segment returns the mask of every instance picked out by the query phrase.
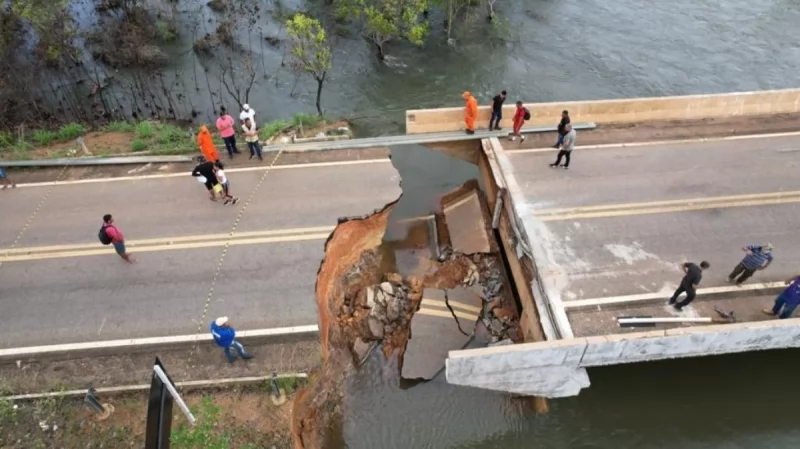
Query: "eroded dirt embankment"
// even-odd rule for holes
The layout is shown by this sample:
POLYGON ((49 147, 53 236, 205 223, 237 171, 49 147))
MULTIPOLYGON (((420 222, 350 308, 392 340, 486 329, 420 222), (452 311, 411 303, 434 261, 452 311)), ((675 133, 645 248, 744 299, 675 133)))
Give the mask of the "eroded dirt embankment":
MULTIPOLYGON (((504 303, 501 291, 506 281, 497 255, 491 252, 468 254, 453 250, 449 235, 442 233, 438 256, 420 265, 426 267, 406 276, 393 272, 397 267, 393 258, 397 245, 388 250, 383 238, 395 202, 369 216, 357 218, 341 219, 325 245, 325 257, 321 264, 316 283, 316 297, 319 313, 322 367, 312 374, 308 387, 298 393, 295 400, 292 430, 294 444, 296 449, 313 449, 330 447, 329 435, 338 434, 347 380, 372 350, 380 350, 387 360, 398 360, 398 370, 403 370, 404 356, 411 337, 412 319, 420 309, 426 289, 442 291, 458 328, 466 335, 471 335, 478 319, 486 326, 488 335, 486 343, 519 339, 518 321, 511 297, 504 303), (473 287, 477 308, 482 311, 469 320, 459 320, 449 302, 447 292, 473 287)), ((414 335, 424 343, 428 337, 414 335)))

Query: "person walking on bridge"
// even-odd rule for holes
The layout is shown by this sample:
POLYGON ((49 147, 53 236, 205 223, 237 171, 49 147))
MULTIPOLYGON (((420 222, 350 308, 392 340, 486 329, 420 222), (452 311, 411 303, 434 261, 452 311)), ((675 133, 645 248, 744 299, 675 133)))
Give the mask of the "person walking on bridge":
POLYGON ((571 158, 571 154, 574 148, 576 140, 576 131, 573 129, 571 124, 567 123, 565 126, 566 133, 563 139, 563 146, 561 150, 559 150, 556 161, 550 165, 551 168, 555 168, 560 166, 565 169, 569 168, 571 158), (565 157, 565 161, 564 165, 560 165, 562 157, 565 157))
POLYGON ((517 101, 515 114, 513 118, 513 129, 512 133, 509 137, 509 141, 515 141, 518 136, 521 142, 525 142, 525 136, 521 134, 521 129, 527 116, 528 120, 530 118, 530 114, 527 109, 523 107, 522 101, 517 101))
POLYGON ((776 316, 781 319, 786 319, 791 317, 793 313, 800 303, 800 276, 796 276, 784 282, 789 286, 780 293, 776 299, 772 309, 763 309, 763 313, 772 316, 776 316))
POLYGON ((680 284, 669 301, 669 304, 673 306, 677 311, 681 311, 683 307, 689 305, 695 298, 696 294, 696 290, 700 283, 702 278, 702 272, 711 266, 707 261, 702 261, 699 266, 691 262, 683 263, 680 267, 685 274, 680 284), (677 302, 678 297, 683 293, 686 293, 686 297, 682 301, 677 302))
POLYGON ((207 127, 205 125, 201 125, 197 138, 197 143, 203 156, 207 162, 213 163, 220 159, 211 134, 207 127))
POLYGON ((557 128, 558 134, 558 138, 556 143, 552 148, 561 148, 563 144, 565 137, 567 133, 566 126, 571 123, 571 119, 570 119, 568 110, 562 110, 562 117, 560 122, 557 128))
POLYGON ((728 282, 732 283, 735 279, 737 287, 749 278, 757 271, 766 269, 773 262, 773 257, 771 253, 773 248, 769 242, 763 245, 750 245, 741 249, 746 253, 744 258, 736 265, 728 277, 728 282))
POLYGON ((504 89, 502 92, 494 97, 492 101, 492 107, 490 121, 488 130, 490 131, 494 130, 497 131, 501 130, 500 123, 502 118, 502 114, 503 104, 506 99, 507 92, 504 89))
POLYGON ((103 218, 103 223, 98 235, 101 242, 105 245, 112 244, 117 254, 126 262, 131 263, 135 262, 128 252, 127 254, 123 233, 114 225, 114 220, 111 214, 106 214, 103 218))
POLYGON ((462 97, 465 101, 465 114, 466 134, 474 134, 475 130, 475 122, 477 118, 478 112, 478 107, 476 99, 473 97, 469 91, 465 91, 462 95, 462 97))
POLYGON ((235 329, 231 327, 229 320, 227 316, 223 316, 216 319, 210 326, 210 332, 215 342, 223 351, 229 363, 235 362, 235 357, 231 351, 232 347, 244 361, 254 357, 246 351, 242 344, 236 341, 236 336, 235 329))

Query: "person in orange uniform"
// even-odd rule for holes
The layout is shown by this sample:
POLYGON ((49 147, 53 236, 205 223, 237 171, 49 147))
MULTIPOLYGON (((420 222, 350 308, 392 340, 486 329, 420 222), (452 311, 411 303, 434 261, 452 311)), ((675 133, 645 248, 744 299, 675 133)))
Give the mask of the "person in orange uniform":
POLYGON ((465 101, 465 112, 466 134, 474 134, 475 130, 475 122, 477 118, 478 112, 478 107, 476 99, 473 97, 469 91, 465 91, 462 96, 465 101))
POLYGON ((197 143, 206 161, 213 163, 219 160, 219 156, 215 146, 210 132, 206 126, 203 124, 200 128, 197 138, 197 143))
POLYGON ((526 108, 523 107, 522 101, 516 101, 516 110, 515 114, 513 118, 513 129, 512 133, 509 137, 509 141, 514 141, 519 137, 521 142, 524 142, 525 136, 520 133, 523 124, 525 120, 526 108))

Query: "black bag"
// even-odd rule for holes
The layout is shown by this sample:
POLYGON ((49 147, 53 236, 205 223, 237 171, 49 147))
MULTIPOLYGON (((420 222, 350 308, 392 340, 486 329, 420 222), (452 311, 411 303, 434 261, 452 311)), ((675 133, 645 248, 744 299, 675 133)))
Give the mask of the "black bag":
POLYGON ((531 115, 530 111, 526 108, 524 108, 524 114, 523 118, 525 122, 526 121, 530 120, 531 116, 531 115))
POLYGON ((98 237, 100 241, 103 245, 110 245, 112 242, 112 240, 108 235, 106 231, 106 227, 102 226, 100 230, 99 229, 98 237))

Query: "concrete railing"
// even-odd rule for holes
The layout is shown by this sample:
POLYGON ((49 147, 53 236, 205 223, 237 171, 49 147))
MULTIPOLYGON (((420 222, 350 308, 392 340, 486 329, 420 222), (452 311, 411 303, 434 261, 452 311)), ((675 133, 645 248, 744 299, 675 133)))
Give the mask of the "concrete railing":
MULTIPOLYGON (((779 90, 700 95, 624 99, 612 100, 555 102, 551 103, 529 103, 525 105, 531 112, 532 117, 527 126, 550 125, 558 123, 562 110, 569 110, 573 122, 594 122, 599 125, 611 123, 635 123, 647 121, 663 121, 741 116, 750 116, 800 112, 800 89, 779 90)), ((464 107, 412 110, 406 111, 406 134, 412 134, 464 130, 464 107)), ((501 126, 510 128, 515 106, 510 100, 504 108, 501 126)), ((479 106, 478 127, 487 127, 490 116, 490 106, 479 106)))
POLYGON ((678 328, 645 332, 597 336, 456 351, 450 351, 446 364, 448 383, 465 386, 547 397, 563 397, 577 395, 581 389, 590 386, 584 369, 591 367, 679 358, 716 355, 764 350, 800 347, 800 318, 678 328))

